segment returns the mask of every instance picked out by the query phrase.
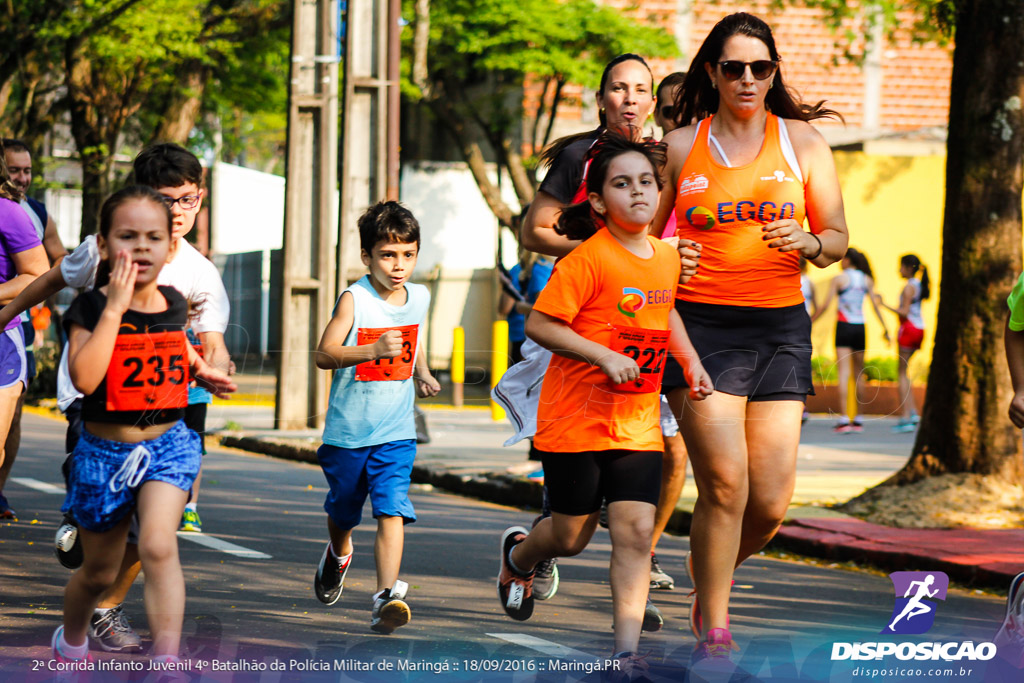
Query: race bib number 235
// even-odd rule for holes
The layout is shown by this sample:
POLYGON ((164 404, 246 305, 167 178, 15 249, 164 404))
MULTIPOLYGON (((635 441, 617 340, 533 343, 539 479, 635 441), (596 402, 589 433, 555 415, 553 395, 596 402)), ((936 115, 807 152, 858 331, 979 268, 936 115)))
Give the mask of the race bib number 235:
POLYGON ((187 340, 183 331, 173 331, 160 333, 118 334, 106 379, 107 384, 106 409, 112 411, 164 410, 185 407, 187 403, 189 374, 188 367, 187 340))

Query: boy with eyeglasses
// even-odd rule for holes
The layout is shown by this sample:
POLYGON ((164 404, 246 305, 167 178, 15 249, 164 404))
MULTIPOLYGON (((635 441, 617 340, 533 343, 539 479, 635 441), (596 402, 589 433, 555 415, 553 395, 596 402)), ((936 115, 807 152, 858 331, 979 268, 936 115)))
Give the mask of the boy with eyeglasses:
MULTIPOLYGON (((189 336, 210 365, 226 372, 233 368, 223 339, 229 316, 229 304, 226 291, 215 266, 183 238, 193 227, 202 205, 202 167, 197 157, 179 145, 163 143, 146 147, 133 162, 134 182, 152 187, 165 198, 173 216, 171 257, 158 276, 158 284, 174 286, 198 312, 190 320, 189 336)), ((105 651, 128 652, 141 650, 141 640, 132 629, 123 613, 121 604, 140 570, 137 545, 137 530, 133 525, 121 571, 113 587, 101 597, 89 634, 105 651)), ((0 320, 7 321, 67 286, 83 289, 93 288, 100 257, 95 236, 90 235, 56 267, 37 279, 0 312, 0 320)), ((81 434, 81 397, 69 379, 66 351, 62 356, 58 380, 58 405, 68 420, 66 451, 71 453, 81 434)), ((82 556, 74 520, 66 519, 57 532, 55 551, 61 564, 71 569, 81 566, 82 556)), ((186 426, 202 435, 205 431, 206 408, 211 399, 209 393, 200 388, 190 388, 185 418, 186 426)), ((195 503, 200 480, 197 476, 183 519, 183 530, 200 531, 200 523, 195 503)), ((65 478, 70 464, 70 458, 64 462, 65 478)))

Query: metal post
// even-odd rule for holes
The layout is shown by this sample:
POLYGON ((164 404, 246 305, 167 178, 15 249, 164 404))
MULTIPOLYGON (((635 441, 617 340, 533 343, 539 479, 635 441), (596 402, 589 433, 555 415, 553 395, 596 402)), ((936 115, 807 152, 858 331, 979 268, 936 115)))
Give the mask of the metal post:
POLYGON ((294 0, 288 124, 281 336, 276 396, 275 425, 277 429, 297 429, 322 426, 327 396, 327 374, 317 371, 312 353, 329 318, 335 288, 332 258, 337 180, 338 55, 337 42, 339 14, 337 0, 294 0))
MULTIPOLYGON (((490 384, 493 389, 507 369, 509 360, 508 353, 509 348, 508 339, 508 324, 506 320, 500 320, 493 323, 492 334, 492 350, 490 376, 490 384)), ((491 400, 490 404, 492 421, 502 421, 505 417, 505 412, 495 401, 491 400)))
POLYGON ((389 158, 394 158, 397 170, 397 99, 389 106, 388 92, 394 88, 397 97, 397 56, 394 67, 389 66, 389 35, 399 32, 397 6, 394 0, 379 3, 375 0, 347 0, 344 72, 344 96, 342 109, 341 182, 341 207, 337 259, 339 291, 344 289, 350 281, 361 276, 366 271, 360 260, 356 226, 358 218, 369 206, 384 198, 397 198, 397 179, 394 187, 389 187, 389 158), (395 129, 394 145, 389 144, 391 127, 395 129), (392 71, 396 74, 393 84, 389 77, 392 71), (392 117, 395 125, 388 126, 392 117))
POLYGON ((450 380, 452 385, 453 397, 453 407, 462 409, 464 402, 465 364, 465 333, 463 327, 459 326, 453 329, 453 344, 451 358, 450 380))

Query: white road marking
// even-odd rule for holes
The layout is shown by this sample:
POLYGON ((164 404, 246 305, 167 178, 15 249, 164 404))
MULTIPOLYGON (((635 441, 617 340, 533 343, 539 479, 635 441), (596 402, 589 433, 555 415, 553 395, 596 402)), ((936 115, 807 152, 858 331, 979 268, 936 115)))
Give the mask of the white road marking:
POLYGON ((216 537, 194 532, 184 532, 178 531, 178 538, 187 540, 202 546, 221 551, 239 557, 250 559, 272 559, 271 555, 258 551, 245 548, 216 537))
POLYGON ((598 657, 562 645, 526 634, 508 633, 487 633, 486 635, 507 641, 539 652, 546 655, 563 659, 569 659, 594 662, 599 661, 598 657))
POLYGON ((17 477, 11 477, 10 481, 14 482, 35 490, 45 493, 52 494, 65 495, 66 491, 60 487, 31 478, 17 477))

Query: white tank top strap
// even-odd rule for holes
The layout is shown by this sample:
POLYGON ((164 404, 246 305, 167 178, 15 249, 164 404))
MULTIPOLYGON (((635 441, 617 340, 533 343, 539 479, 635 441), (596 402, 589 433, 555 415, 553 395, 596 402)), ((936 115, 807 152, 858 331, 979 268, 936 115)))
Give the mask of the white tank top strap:
POLYGON ((800 183, 803 183, 802 172, 798 162, 796 154, 788 134, 788 130, 784 119, 778 116, 779 136, 779 142, 781 151, 784 158, 800 183))

